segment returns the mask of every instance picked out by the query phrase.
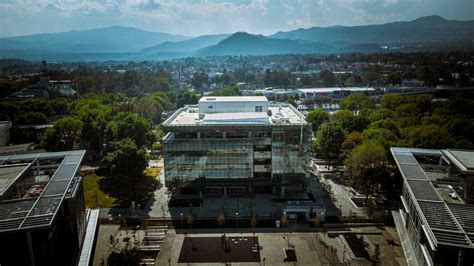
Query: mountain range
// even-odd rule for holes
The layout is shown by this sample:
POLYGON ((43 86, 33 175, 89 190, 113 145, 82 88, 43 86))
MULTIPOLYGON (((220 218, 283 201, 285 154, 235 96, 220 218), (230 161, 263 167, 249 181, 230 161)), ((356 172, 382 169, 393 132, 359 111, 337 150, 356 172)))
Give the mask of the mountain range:
POLYGON ((404 52, 474 49, 474 21, 467 21, 447 20, 438 16, 429 16, 406 22, 395 22, 378 25, 315 27, 284 32, 280 32, 267 36, 250 34, 243 32, 228 34, 204 35, 196 37, 191 37, 158 32, 149 32, 133 28, 116 26, 90 30, 42 34, 4 38, 0 38, 0 57, 21 58, 32 60, 58 60, 73 61, 90 60, 94 61, 109 60, 155 60, 194 56, 253 55, 286 54, 307 54, 311 53, 326 54, 356 52, 368 53, 397 51, 404 52))
POLYGON ((181 41, 191 38, 186 36, 157 32, 150 32, 130 27, 112 26, 112 27, 87 30, 40 34, 4 38, 0 39, 0 50, 32 50, 48 52, 81 53, 105 53, 128 52, 136 52, 147 47, 168 41, 181 41))

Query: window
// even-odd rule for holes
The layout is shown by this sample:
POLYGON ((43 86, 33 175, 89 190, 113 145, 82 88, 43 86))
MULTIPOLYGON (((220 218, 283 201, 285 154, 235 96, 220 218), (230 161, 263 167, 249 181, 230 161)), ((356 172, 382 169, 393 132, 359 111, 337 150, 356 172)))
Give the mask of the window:
POLYGON ((208 106, 209 109, 213 109, 213 106, 211 105, 208 106))
POLYGON ((262 106, 255 106, 255 112, 262 112, 262 106))

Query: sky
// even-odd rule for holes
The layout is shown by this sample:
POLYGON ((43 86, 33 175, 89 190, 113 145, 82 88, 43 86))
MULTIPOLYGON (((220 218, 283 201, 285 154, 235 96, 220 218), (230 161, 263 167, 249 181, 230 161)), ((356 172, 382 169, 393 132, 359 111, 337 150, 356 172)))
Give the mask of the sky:
POLYGON ((447 19, 474 20, 474 0, 239 0, 233 1, 219 0, 84 0, 0 0, 0 37, 97 28, 116 25, 134 27, 147 31, 162 32, 192 36, 196 36, 204 34, 231 33, 238 31, 267 35, 282 31, 319 26, 346 25, 344 26, 379 24, 396 21, 407 21, 430 15, 439 15, 447 19))

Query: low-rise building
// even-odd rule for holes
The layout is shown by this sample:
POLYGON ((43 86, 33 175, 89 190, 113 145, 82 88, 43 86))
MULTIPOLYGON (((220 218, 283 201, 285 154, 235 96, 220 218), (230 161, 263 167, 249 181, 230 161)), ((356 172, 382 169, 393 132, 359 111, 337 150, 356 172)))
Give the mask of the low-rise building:
POLYGON ((458 150, 441 150, 406 148, 391 148, 391 152, 403 178, 403 192, 401 198, 401 205, 400 216, 403 220, 397 231, 401 234, 406 233, 409 239, 408 247, 404 245, 404 249, 410 249, 419 265, 474 265, 474 151, 458 150))
POLYGON ((86 215, 82 182, 82 177, 78 174, 78 170, 85 153, 82 149, 77 151, 35 153, 0 156, 0 248, 1 252, 0 265, 77 265, 81 248, 84 240, 86 225, 86 215))

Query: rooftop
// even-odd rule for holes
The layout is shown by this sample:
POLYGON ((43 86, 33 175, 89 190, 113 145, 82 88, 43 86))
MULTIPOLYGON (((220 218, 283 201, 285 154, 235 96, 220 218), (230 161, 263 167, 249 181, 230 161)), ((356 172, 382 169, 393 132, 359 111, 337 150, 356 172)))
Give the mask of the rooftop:
POLYGON ((0 156, 0 175, 5 182, 2 182, 0 198, 0 233, 35 228, 47 227, 51 225, 64 199, 74 195, 80 182, 80 178, 77 174, 78 169, 85 153, 84 149, 75 151, 35 153, 0 156))
POLYGON ((396 148, 392 147, 390 150, 401 173, 409 193, 424 225, 423 229, 428 237, 433 248, 439 244, 474 249, 474 223, 472 219, 474 212, 474 205, 461 204, 463 200, 457 202, 448 195, 455 191, 452 186, 443 184, 444 182, 437 183, 438 179, 433 180, 434 177, 438 176, 443 178, 442 163, 443 154, 450 154, 449 150, 418 149, 404 148, 396 148), (431 168, 419 163, 415 156, 428 157, 427 160, 432 160, 439 163, 433 164, 433 168, 438 169, 439 175, 432 175, 431 168))
POLYGON ((199 102, 268 102, 268 99, 264 96, 208 96, 200 98, 199 102))
MULTIPOLYGON (((205 113, 199 116, 199 110, 197 105, 188 105, 178 110, 163 123, 163 127, 193 126, 208 125, 279 125, 306 125, 305 117, 291 105, 280 103, 269 103, 268 112, 244 112, 222 113, 205 113)), ((255 97, 260 99, 262 97, 255 97)))
POLYGON ((349 91, 353 92, 368 91, 375 91, 375 89, 370 87, 347 87, 343 88, 337 87, 327 87, 323 88, 304 88, 298 89, 298 91, 306 93, 308 92, 317 93, 328 93, 336 91, 349 91))
POLYGON ((453 162, 457 168, 461 171, 466 172, 474 171, 474 151, 466 150, 453 150, 449 149, 447 150, 443 150, 443 155, 449 158, 451 162, 453 162))
POLYGON ((1 197, 20 175, 20 174, 28 168, 28 164, 19 164, 21 165, 1 166, 0 169, 0 197, 1 197))

